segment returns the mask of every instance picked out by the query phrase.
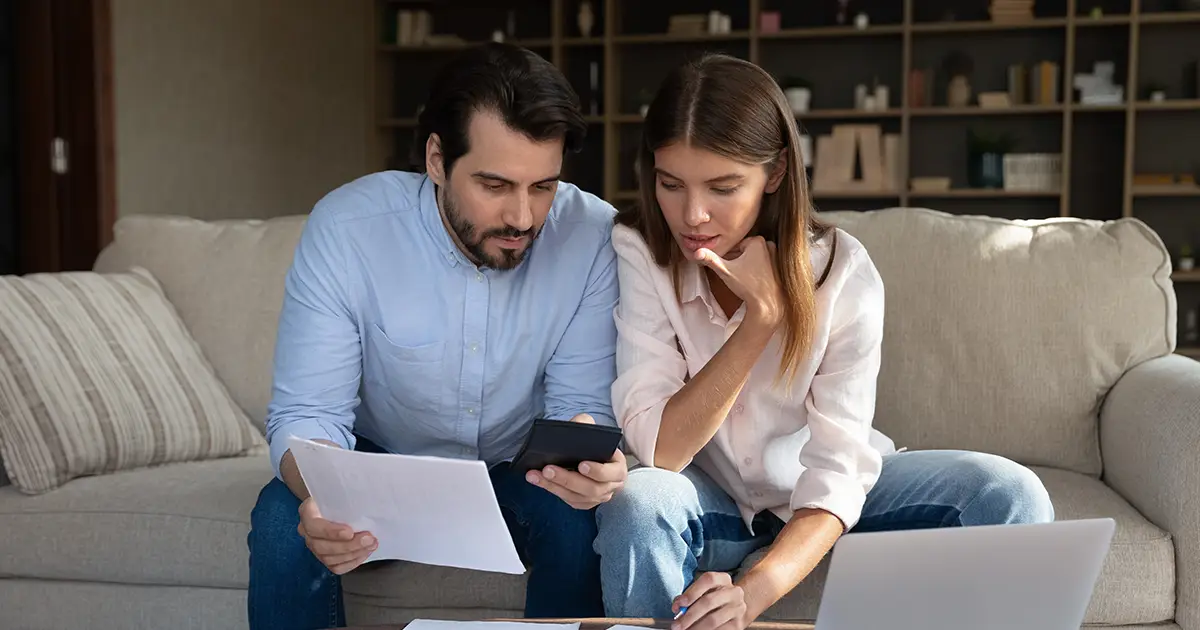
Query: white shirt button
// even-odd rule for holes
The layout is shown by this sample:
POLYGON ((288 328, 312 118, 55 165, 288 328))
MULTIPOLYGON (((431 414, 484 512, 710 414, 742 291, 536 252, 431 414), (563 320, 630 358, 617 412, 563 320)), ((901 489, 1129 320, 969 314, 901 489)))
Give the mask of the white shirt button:
POLYGON ((745 465, 751 465, 753 461, 753 459, 749 457, 745 457, 743 461, 745 465))
POLYGON ((751 495, 757 498, 761 498, 763 496, 761 491, 753 491, 751 495))
POLYGON ((473 352, 477 352, 478 350, 478 344, 473 342, 470 346, 470 350, 473 352))
POLYGON ((737 404, 734 409, 735 413, 739 414, 743 413, 745 407, 741 404, 737 404))
POLYGON ((484 278, 483 274, 478 272, 477 271, 475 278, 477 282, 482 282, 484 278))
POLYGON ((472 414, 472 416, 475 412, 475 409, 472 407, 470 407, 466 410, 468 414, 472 414))

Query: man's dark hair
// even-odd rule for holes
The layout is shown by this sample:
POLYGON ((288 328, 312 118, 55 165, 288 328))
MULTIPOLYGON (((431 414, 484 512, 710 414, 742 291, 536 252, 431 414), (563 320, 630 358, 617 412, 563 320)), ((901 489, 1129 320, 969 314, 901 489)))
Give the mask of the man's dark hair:
POLYGON ((494 112, 512 129, 523 133, 536 142, 564 138, 566 153, 581 150, 587 127, 580 110, 578 97, 564 76, 553 64, 529 50, 511 44, 488 43, 473 48, 451 60, 433 79, 428 98, 419 118, 410 158, 418 171, 425 171, 425 149, 429 136, 436 133, 441 140, 445 174, 449 176, 453 164, 469 150, 467 133, 472 114, 479 111, 494 112))

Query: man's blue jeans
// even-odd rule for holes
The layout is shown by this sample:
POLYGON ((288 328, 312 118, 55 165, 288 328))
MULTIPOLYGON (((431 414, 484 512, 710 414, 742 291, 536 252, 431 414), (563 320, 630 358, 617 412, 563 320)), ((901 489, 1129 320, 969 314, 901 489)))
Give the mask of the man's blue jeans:
MULTIPOLYGON (((713 571, 730 572, 738 568, 749 554, 772 543, 785 524, 768 511, 755 519, 755 535, 750 534, 733 500, 705 474, 692 466, 680 473, 644 467, 631 472, 623 491, 597 509, 599 531, 595 547, 600 556, 606 616, 670 619, 672 599, 683 592, 697 573, 713 571)), ((885 456, 881 477, 867 497, 862 516, 850 533, 857 532, 1053 521, 1054 511, 1044 486, 1032 471, 1002 457, 963 451, 915 451, 885 456)))
MULTIPOLYGON (((576 510, 552 494, 527 482, 523 475, 512 472, 505 463, 492 468, 490 475, 497 499, 521 557, 529 567, 524 616, 531 618, 604 616, 599 577, 599 559, 593 549, 596 527, 595 512, 576 510)), ((346 626, 340 580, 313 555, 298 532, 300 502, 284 483, 274 478, 262 490, 251 516, 248 610, 251 630, 279 629, 300 630, 346 626)), ((378 450, 360 438, 359 450, 378 450)))

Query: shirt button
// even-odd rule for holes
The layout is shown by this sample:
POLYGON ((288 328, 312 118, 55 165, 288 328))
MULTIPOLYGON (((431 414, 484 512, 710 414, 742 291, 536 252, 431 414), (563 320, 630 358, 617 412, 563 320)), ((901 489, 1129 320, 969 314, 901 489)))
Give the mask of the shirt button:
POLYGON ((741 414, 744 410, 744 406, 741 404, 739 404, 735 406, 735 413, 741 414))
POLYGON ((483 274, 477 272, 475 278, 477 282, 482 282, 484 278, 483 274))
POLYGON ((749 465, 753 462, 752 458, 749 457, 745 457, 743 461, 745 465, 749 465))
POLYGON ((473 352, 477 352, 478 350, 478 344, 473 342, 470 346, 470 350, 473 352))
POLYGON ((761 498, 763 494, 759 491, 753 491, 751 495, 757 498, 761 498))
POLYGON ((475 413, 475 409, 473 407, 469 407, 467 410, 467 413, 472 415, 475 413))

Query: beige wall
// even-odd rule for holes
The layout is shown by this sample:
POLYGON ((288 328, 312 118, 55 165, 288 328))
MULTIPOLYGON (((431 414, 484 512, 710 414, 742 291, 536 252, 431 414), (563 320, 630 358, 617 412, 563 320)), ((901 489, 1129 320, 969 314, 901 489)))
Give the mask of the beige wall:
POLYGON ((121 215, 141 213, 180 214, 209 219, 273 216, 304 213, 327 191, 366 172, 368 15, 371 0, 113 0, 113 27, 118 207, 121 215))

